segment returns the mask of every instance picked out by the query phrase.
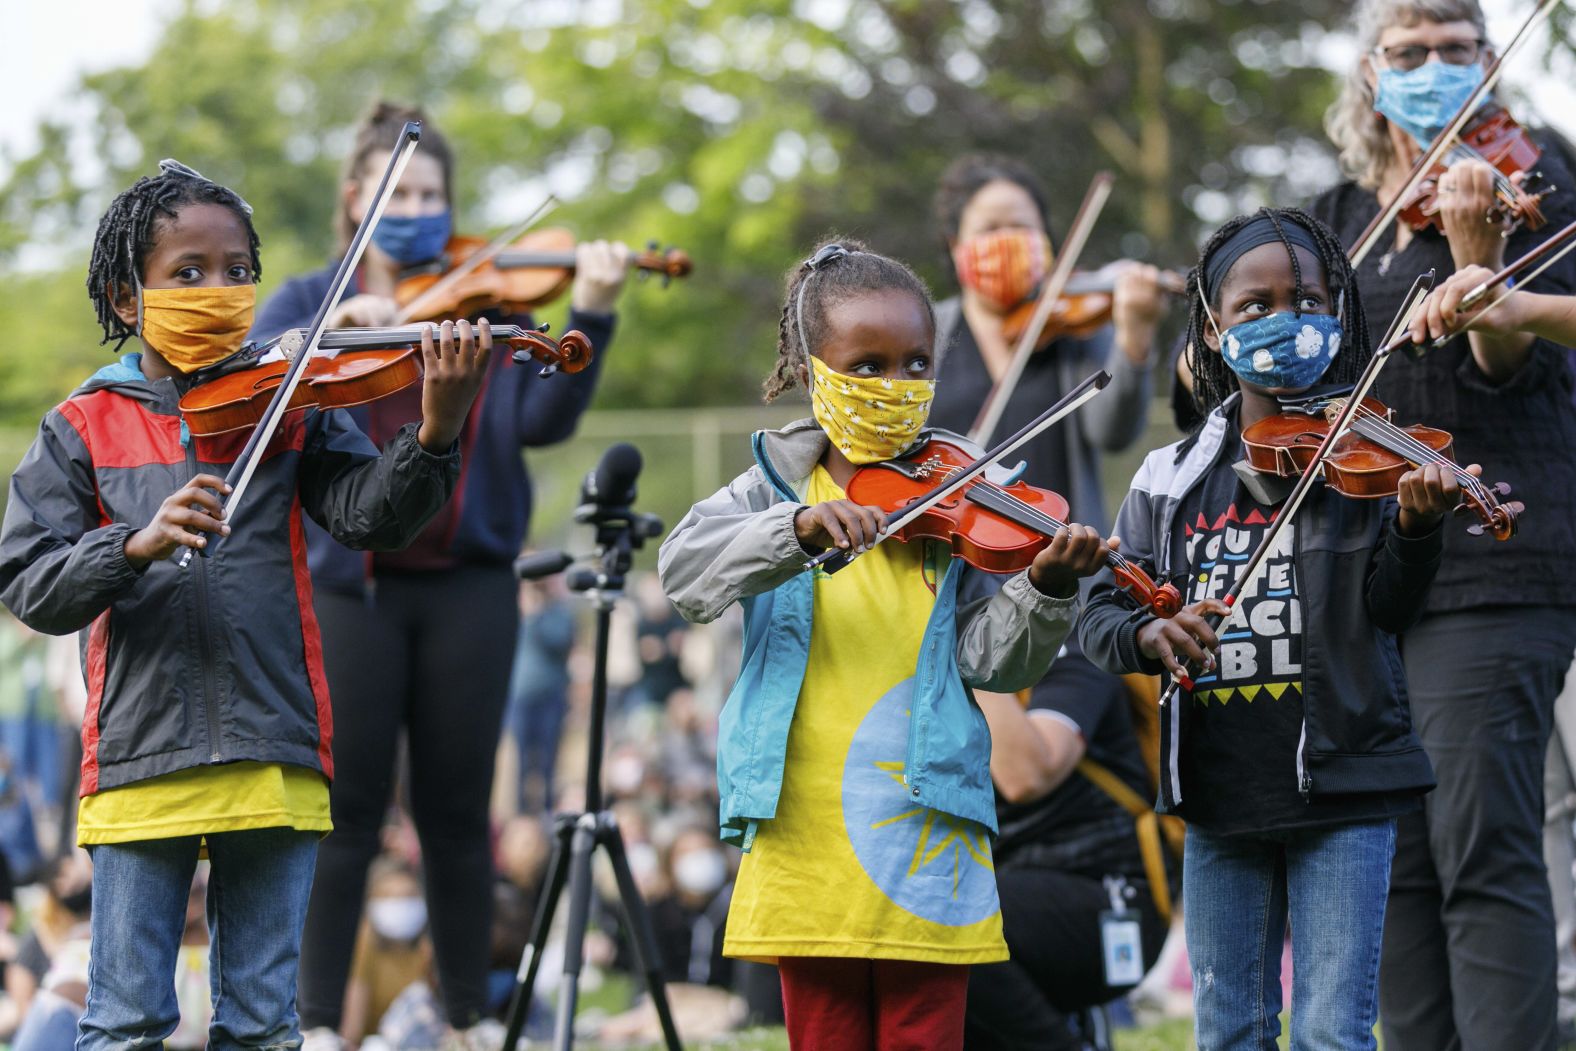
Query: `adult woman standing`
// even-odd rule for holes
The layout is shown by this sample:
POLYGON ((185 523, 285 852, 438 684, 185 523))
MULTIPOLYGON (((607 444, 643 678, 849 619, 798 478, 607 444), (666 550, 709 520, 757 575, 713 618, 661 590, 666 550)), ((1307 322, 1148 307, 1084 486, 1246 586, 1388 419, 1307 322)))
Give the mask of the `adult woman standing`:
MULTIPOLYGON (((1551 571, 1576 549, 1576 415, 1571 414, 1567 348, 1526 334, 1471 334, 1420 357, 1398 355, 1389 362, 1375 392, 1406 423, 1421 422, 1453 432, 1460 459, 1483 464, 1485 477, 1511 482, 1532 509, 1512 543, 1494 544, 1447 523, 1444 558, 1422 621, 1402 639, 1414 719, 1440 783, 1420 813, 1401 818, 1387 915, 1381 974, 1381 1017, 1387 1050, 1553 1048, 1555 1041, 1555 953, 1549 889, 1541 851, 1542 775, 1552 707, 1576 642, 1576 598, 1551 571)), ((1394 199, 1420 151, 1468 97, 1494 56, 1476 0, 1364 0, 1355 14, 1361 53, 1326 121, 1350 180, 1323 194, 1310 208, 1351 246, 1383 205, 1394 199)), ((1533 133, 1543 151, 1538 167, 1556 192, 1542 203, 1549 224, 1539 233, 1522 228, 1504 239, 1492 216, 1492 170, 1480 161, 1457 162, 1439 179, 1442 230, 1395 225, 1358 268, 1370 320, 1379 329, 1393 316, 1415 276, 1433 267, 1442 278, 1467 265, 1500 266, 1576 217, 1576 192, 1567 155, 1556 136, 1533 133)), ((1534 289, 1569 292, 1576 283, 1576 260, 1551 267, 1534 289)))
MULTIPOLYGON (((458 492, 411 547, 395 554, 368 556, 345 549, 307 521, 306 539, 333 711, 336 773, 331 800, 334 832, 320 848, 302 952, 300 1008, 308 1048, 334 1048, 371 860, 379 850, 380 832, 391 798, 402 729, 409 746, 409 800, 419 837, 438 976, 455 1047, 486 1046, 488 1026, 483 1026, 492 902, 488 802, 518 623, 515 582, 510 566, 526 532, 532 493, 520 449, 567 439, 591 397, 613 326, 612 310, 630 259, 625 246, 599 242, 579 246, 569 325, 587 334, 599 353, 586 371, 544 379, 499 353, 461 435, 462 471, 458 492)), ((453 154, 442 135, 427 121, 423 136, 366 254, 353 294, 330 315, 330 327, 389 324, 395 319, 394 289, 402 268, 439 257, 452 232, 453 154)), ((342 241, 368 207, 377 180, 369 164, 392 147, 405 121, 425 119, 418 110, 380 103, 358 129, 342 185, 338 226, 342 241)), ((327 288, 327 270, 287 281, 261 310, 254 335, 262 339, 306 323, 327 288)), ((353 412, 363 430, 375 438, 404 424, 414 405, 402 392, 353 412)), ((529 318, 489 317, 496 322, 529 324, 529 318)))
MULTIPOLYGON (((1126 685, 1073 651, 1060 655, 1050 673, 1032 692, 1027 709, 1014 696, 975 692, 992 733, 991 769, 1000 828, 995 874, 1011 961, 977 966, 969 991, 966 1044, 970 1051, 1006 1051, 1030 1047, 1055 1051, 1083 1046, 1068 1021, 1080 1009, 1118 996, 1103 975, 1098 915, 1111 904, 1105 878, 1122 880, 1142 925, 1145 964, 1157 957, 1166 932, 1145 873, 1131 815, 1078 769, 1081 760, 1093 760, 1140 797, 1152 797, 1129 713, 1126 685)), ((935 426, 966 433, 1011 357, 1013 347, 1004 330, 1009 310, 1037 292, 1051 258, 1044 190, 1027 167, 1008 157, 977 155, 960 158, 945 172, 936 196, 936 215, 961 282, 960 295, 937 304, 937 386, 930 418, 935 426)), ((1099 452, 1124 449, 1144 431, 1150 399, 1150 365, 1161 296, 1154 267, 1126 266, 1115 282, 1113 324, 1086 339, 1058 338, 1031 358, 997 428, 998 436, 1014 432, 1091 372, 1105 367, 1114 378, 1100 398, 1025 448, 1026 480, 1067 495, 1076 518, 1104 531, 1109 525, 1100 488, 1099 452)))

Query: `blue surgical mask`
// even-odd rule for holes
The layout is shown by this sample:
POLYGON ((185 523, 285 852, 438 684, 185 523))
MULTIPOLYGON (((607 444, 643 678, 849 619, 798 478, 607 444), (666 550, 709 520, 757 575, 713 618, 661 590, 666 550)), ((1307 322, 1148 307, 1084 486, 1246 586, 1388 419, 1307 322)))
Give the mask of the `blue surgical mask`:
POLYGON ((422 263, 437 258, 443 251, 449 240, 452 227, 450 211, 446 210, 437 214, 411 217, 385 215, 372 231, 372 241, 382 252, 403 265, 422 263))
POLYGON ((1300 389, 1313 385, 1322 377, 1338 354, 1344 333, 1338 316, 1308 313, 1298 314, 1288 312, 1268 315, 1232 326, 1221 333, 1221 352, 1225 361, 1242 380, 1257 387, 1277 389, 1300 389))
POLYGON ((1428 61, 1418 68, 1408 71, 1386 69, 1378 71, 1378 84, 1374 106, 1377 111, 1406 131, 1423 147, 1428 146, 1446 126, 1483 80, 1483 64, 1454 65, 1438 61, 1428 61))

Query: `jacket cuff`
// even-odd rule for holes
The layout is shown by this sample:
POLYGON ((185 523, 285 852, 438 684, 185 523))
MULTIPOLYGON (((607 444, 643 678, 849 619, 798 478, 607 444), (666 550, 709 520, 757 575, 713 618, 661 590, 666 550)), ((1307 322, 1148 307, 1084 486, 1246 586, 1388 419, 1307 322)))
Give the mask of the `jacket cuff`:
POLYGON ((1077 589, 1071 596, 1059 597, 1046 594, 1035 587, 1025 570, 1014 575, 1003 585, 1002 592, 1015 603, 1031 615, 1049 618, 1071 619, 1075 617, 1080 600, 1080 593, 1077 589))
MULTIPOLYGON (((98 531, 97 542, 103 545, 102 553, 95 559, 94 576, 103 582, 106 590, 112 592, 128 587, 139 579, 146 571, 149 566, 137 567, 130 563, 125 551, 126 543, 137 530, 128 524, 116 523, 98 531)), ((84 541, 92 542, 95 535, 91 532, 83 537, 84 541)))
POLYGON ((451 469, 458 473, 461 456, 459 439, 455 440, 446 451, 440 454, 431 453, 422 446, 418 438, 420 423, 406 423, 396 434, 393 443, 396 455, 395 470, 405 471, 417 466, 423 469, 451 469))
POLYGON ((780 565, 801 564, 806 560, 822 553, 823 549, 806 545, 799 540, 794 524, 798 513, 806 508, 804 504, 786 502, 773 505, 760 513, 767 516, 778 515, 779 521, 771 528, 772 554, 774 562, 780 565))
POLYGON ((1424 565, 1442 559, 1445 515, 1438 521, 1430 531, 1420 536, 1410 537, 1400 534, 1396 520, 1391 520, 1387 543, 1392 554, 1401 562, 1408 565, 1424 565))
POLYGON ((579 330, 586 336, 597 351, 602 351, 610 341, 616 325, 616 312, 599 312, 581 311, 571 308, 567 318, 565 331, 579 330))
POLYGON ((1152 675, 1158 675, 1164 673, 1164 665, 1160 660, 1145 657, 1139 647, 1136 638, 1138 631, 1145 625, 1156 618, 1151 614, 1128 618, 1118 626, 1115 643, 1119 660, 1124 668, 1152 675))

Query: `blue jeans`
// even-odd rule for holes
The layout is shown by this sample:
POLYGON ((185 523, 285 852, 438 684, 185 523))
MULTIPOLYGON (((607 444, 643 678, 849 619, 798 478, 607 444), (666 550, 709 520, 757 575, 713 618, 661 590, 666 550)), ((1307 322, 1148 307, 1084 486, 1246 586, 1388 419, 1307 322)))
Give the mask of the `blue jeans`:
POLYGON ((1186 939, 1194 987, 1196 1040, 1199 1051, 1274 1051, 1280 1030, 1281 991, 1280 963, 1288 918, 1292 934, 1291 1051, 1356 1051, 1374 1048, 1379 953, 1396 824, 1385 820, 1336 827, 1247 836, 1218 836, 1192 826, 1187 829, 1183 890, 1186 939))
MULTIPOLYGON (((211 867, 207 897, 213 1013, 209 1048, 297 1049, 301 1044, 296 1011, 296 982, 301 936, 320 834, 281 828, 213 834, 207 837, 211 867)), ((173 979, 201 840, 198 836, 89 847, 93 862, 92 945, 87 1003, 76 1044, 77 1051, 160 1047, 180 1021, 173 979)))

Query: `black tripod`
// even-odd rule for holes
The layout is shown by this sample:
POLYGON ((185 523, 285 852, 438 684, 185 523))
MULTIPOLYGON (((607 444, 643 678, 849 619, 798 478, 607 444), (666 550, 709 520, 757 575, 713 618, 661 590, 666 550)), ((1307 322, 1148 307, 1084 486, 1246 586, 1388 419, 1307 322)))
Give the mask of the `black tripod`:
MULTIPOLYGON (((591 894, 591 862, 594 849, 604 849, 615 873, 622 908, 630 928, 635 955, 662 1028, 668 1051, 682 1051, 661 976, 661 961, 650 917, 631 873, 621 834, 613 814, 603 807, 601 779, 607 696, 607 658, 611 610, 622 593, 633 551, 664 530, 656 516, 633 512, 634 480, 640 469, 639 453, 627 444, 613 447, 587 481, 575 520, 596 525, 598 550, 595 566, 570 571, 565 577, 569 589, 588 595, 596 612, 595 655, 588 737, 584 812, 557 814, 547 882, 534 914, 530 943, 523 954, 509 1011, 503 1049, 513 1051, 521 1037, 550 928, 567 878, 570 896, 562 982, 556 1017, 554 1049, 568 1051, 573 1045, 573 1026, 591 894)), ((519 560, 515 568, 521 576, 547 575, 568 565, 567 555, 552 554, 519 560)))

